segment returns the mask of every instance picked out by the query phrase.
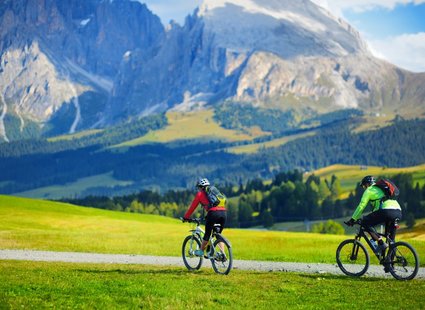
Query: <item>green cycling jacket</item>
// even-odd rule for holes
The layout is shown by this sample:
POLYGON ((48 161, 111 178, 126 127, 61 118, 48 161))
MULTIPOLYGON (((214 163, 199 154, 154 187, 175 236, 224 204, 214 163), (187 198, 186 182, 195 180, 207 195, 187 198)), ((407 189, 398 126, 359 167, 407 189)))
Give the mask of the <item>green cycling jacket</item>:
POLYGON ((379 188, 375 186, 369 186, 364 192, 360 202, 353 214, 352 217, 355 220, 359 219, 367 205, 370 203, 372 207, 372 213, 380 209, 380 208, 385 209, 401 209, 399 203, 395 200, 389 199, 383 202, 381 207, 381 199, 385 196, 383 191, 379 188))

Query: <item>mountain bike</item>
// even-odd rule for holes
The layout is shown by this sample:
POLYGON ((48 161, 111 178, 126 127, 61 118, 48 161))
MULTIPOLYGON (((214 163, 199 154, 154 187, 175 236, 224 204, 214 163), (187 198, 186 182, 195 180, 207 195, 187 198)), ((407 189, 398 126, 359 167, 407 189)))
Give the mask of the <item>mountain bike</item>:
POLYGON ((215 224, 213 228, 212 233, 207 246, 204 252, 204 257, 195 255, 195 250, 201 249, 201 245, 205 231, 200 227, 201 221, 199 218, 191 219, 187 219, 179 218, 184 222, 194 223, 196 227, 190 230, 191 234, 184 239, 182 246, 182 255, 183 261, 188 270, 192 271, 200 269, 204 258, 210 259, 213 268, 216 273, 226 275, 229 273, 232 267, 233 259, 232 250, 230 242, 220 233, 221 229, 221 224, 215 224))
MULTIPOLYGON (((406 242, 401 241, 395 242, 395 233, 398 226, 398 220, 392 221, 385 223, 385 234, 379 233, 377 234, 383 237, 388 245, 387 248, 381 251, 375 251, 374 241, 369 239, 366 233, 365 227, 363 227, 361 221, 357 220, 354 224, 358 225, 359 229, 354 239, 344 240, 338 247, 336 253, 336 260, 339 267, 343 273, 349 276, 355 276, 360 277, 368 270, 370 263, 370 258, 365 246, 360 241, 363 237, 367 244, 378 259, 381 265, 383 265, 385 272, 390 272, 393 277, 398 280, 411 280, 417 275, 419 268, 419 258, 414 248, 406 242)), ((344 223, 348 225, 346 221, 344 223)))

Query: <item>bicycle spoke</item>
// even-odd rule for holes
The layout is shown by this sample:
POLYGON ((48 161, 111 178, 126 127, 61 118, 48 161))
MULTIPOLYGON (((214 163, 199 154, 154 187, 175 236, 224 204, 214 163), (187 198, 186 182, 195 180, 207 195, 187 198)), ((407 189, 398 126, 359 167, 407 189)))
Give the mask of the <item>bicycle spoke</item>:
POLYGON ((214 252, 213 257, 210 257, 213 268, 214 269, 216 273, 223 274, 228 274, 230 271, 232 267, 232 249, 225 243, 218 240, 217 239, 214 243, 214 252))
POLYGON ((342 272, 350 276, 360 276, 364 274, 367 270, 369 266, 369 256, 364 246, 359 242, 355 240, 344 240, 339 246, 336 253, 336 257, 337 263, 342 272))
POLYGON ((183 242, 182 249, 182 256, 184 263, 188 270, 196 270, 200 268, 202 264, 203 258, 195 255, 195 250, 200 249, 201 245, 201 243, 198 238, 195 237, 191 235, 192 236, 187 236, 183 242))
POLYGON ((415 250, 408 243, 402 242, 397 242, 389 252, 388 255, 386 264, 389 266, 389 270, 392 275, 397 279, 402 280, 408 280, 413 279, 416 275, 419 268, 419 264, 418 257, 415 250))

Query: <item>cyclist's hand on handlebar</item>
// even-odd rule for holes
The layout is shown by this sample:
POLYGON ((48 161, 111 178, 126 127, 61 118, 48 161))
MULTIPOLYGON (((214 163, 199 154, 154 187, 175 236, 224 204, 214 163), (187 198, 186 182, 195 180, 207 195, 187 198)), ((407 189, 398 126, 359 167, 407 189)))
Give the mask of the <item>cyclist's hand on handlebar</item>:
POLYGON ((356 222, 356 219, 355 221, 352 217, 349 221, 345 222, 344 223, 348 226, 352 227, 356 222))

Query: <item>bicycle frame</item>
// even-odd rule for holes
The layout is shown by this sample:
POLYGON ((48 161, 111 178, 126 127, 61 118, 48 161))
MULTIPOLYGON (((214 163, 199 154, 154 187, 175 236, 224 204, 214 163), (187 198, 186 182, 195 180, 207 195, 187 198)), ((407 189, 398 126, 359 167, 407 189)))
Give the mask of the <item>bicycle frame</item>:
MULTIPOLYGON (((216 230, 216 226, 214 226, 210 237, 208 242, 207 247, 210 246, 213 250, 212 257, 215 253, 215 250, 213 246, 214 242, 214 239, 221 241, 219 242, 224 242, 229 248, 231 247, 231 243, 220 233, 216 230)), ((201 222, 193 222, 197 225, 195 229, 188 230, 192 233, 192 235, 196 236, 202 241, 205 234, 205 231, 201 228, 200 223, 201 222)))
MULTIPOLYGON (((364 227, 360 224, 359 229, 359 230, 355 237, 356 240, 360 242, 361 238, 364 238, 369 247, 378 259, 382 263, 385 258, 385 251, 387 250, 384 250, 380 253, 376 253, 372 244, 367 234, 365 233, 367 232, 364 227)), ((389 245, 388 249, 389 251, 394 243, 394 241, 389 237, 389 233, 386 232, 385 234, 379 233, 375 233, 380 236, 385 238, 385 242, 389 245)), ((356 254, 358 253, 352 253, 354 254, 352 255, 356 254)))

